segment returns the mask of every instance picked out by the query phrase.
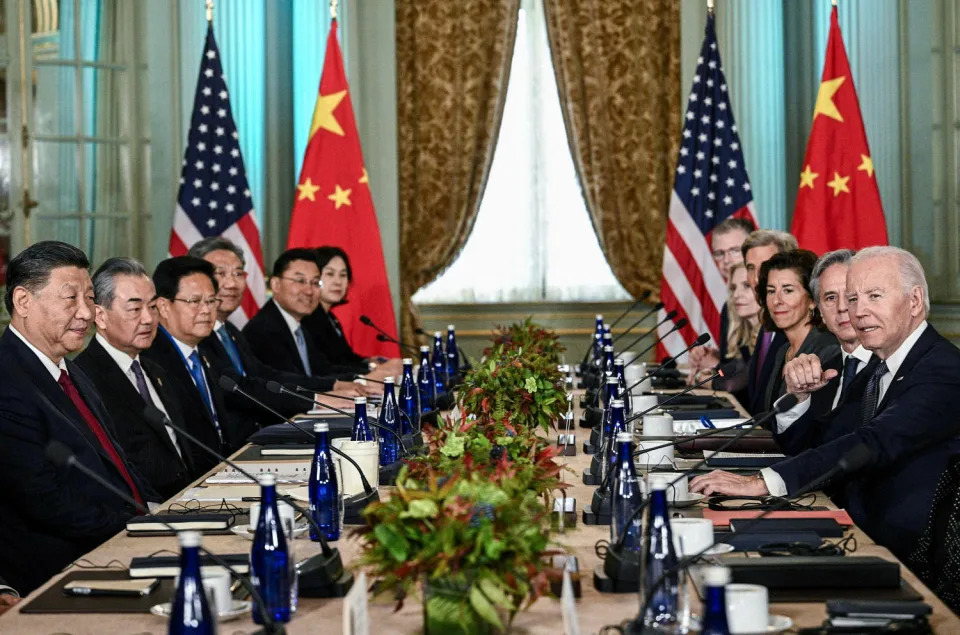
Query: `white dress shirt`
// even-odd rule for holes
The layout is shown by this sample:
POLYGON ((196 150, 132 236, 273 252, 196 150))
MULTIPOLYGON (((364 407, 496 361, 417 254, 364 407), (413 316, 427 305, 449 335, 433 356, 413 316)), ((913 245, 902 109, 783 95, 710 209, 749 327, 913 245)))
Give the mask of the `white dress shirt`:
POLYGON ((55 381, 59 382, 61 371, 67 371, 64 359, 61 358, 59 364, 55 364, 47 355, 43 353, 33 345, 11 324, 7 328, 11 330, 39 359, 43 365, 51 375, 55 381))
MULTIPOLYGON (((142 365, 138 355, 132 358, 126 353, 112 346, 101 334, 97 333, 95 337, 99 343, 118 366, 134 387, 139 392, 135 375, 132 369, 133 362, 138 361, 142 365)), ((145 382, 150 396, 155 406, 159 409, 169 418, 169 414, 166 409, 147 373, 143 372, 145 382)), ((176 433, 170 426, 165 426, 168 436, 182 458, 182 451, 179 445, 176 433)))
POLYGON ((278 304, 274 298, 274 302, 290 331, 293 337, 296 342, 296 332, 300 327, 300 321, 281 307, 279 303, 278 304))
MULTIPOLYGON (((881 403, 895 376, 907 356, 927 327, 927 321, 923 320, 918 326, 890 356, 885 360, 888 370, 880 379, 879 393, 877 404, 881 403)), ((788 492, 785 483, 778 473, 771 468, 764 468, 760 473, 770 494, 776 496, 786 496, 788 492)), ((778 418, 778 428, 781 423, 778 418)), ((836 396, 833 404, 836 405, 836 396)), ((809 403, 809 399, 803 403, 809 403)), ((858 367, 858 372, 862 369, 858 367)))

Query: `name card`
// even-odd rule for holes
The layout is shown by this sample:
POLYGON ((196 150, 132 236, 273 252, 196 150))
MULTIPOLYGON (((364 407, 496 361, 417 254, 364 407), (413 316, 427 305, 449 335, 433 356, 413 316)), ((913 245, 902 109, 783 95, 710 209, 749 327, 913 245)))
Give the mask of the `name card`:
POLYGON ((367 579, 364 571, 357 576, 353 585, 350 590, 344 598, 343 607, 343 635, 370 635, 369 606, 367 592, 367 579))

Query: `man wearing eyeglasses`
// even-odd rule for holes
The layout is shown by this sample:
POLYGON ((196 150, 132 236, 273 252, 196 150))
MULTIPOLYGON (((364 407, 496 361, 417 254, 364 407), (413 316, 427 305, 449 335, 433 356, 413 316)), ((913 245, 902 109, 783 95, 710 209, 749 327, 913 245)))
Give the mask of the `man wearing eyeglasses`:
POLYGON ((301 320, 312 313, 319 306, 321 277, 313 249, 298 249, 286 250, 275 262, 270 283, 273 298, 265 304, 243 329, 243 333, 256 357, 268 365, 280 371, 314 376, 336 375, 345 380, 353 377, 350 369, 337 367, 319 350, 314 347, 311 339, 301 326, 301 320))
MULTIPOLYGON (((258 420, 264 416, 239 396, 225 393, 217 384, 221 375, 235 376, 235 371, 202 348, 200 343, 213 332, 219 303, 213 265, 204 260, 187 256, 182 256, 161 261, 152 276, 156 289, 160 328, 152 346, 141 354, 166 370, 183 414, 187 430, 205 443, 224 454, 229 454, 240 447, 249 435, 258 428, 258 420)), ((190 450, 197 473, 203 473, 217 462, 208 454, 191 444, 190 450)))

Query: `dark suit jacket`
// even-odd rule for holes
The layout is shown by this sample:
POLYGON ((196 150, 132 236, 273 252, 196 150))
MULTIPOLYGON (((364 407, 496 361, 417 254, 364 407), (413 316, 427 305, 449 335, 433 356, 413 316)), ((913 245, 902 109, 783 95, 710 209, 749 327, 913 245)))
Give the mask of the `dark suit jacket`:
POLYGON ((326 312, 320 305, 314 312, 303 319, 301 324, 306 333, 313 339, 314 346, 324 354, 333 364, 349 368, 354 372, 364 374, 369 371, 369 366, 363 357, 355 353, 345 338, 341 327, 335 315, 326 312))
MULTIPOLYGON (((224 364, 219 357, 211 355, 202 343, 198 348, 204 367, 213 402, 224 437, 222 445, 217 435, 214 424, 188 369, 174 344, 162 326, 150 348, 141 353, 141 359, 146 359, 162 367, 167 374, 172 393, 179 404, 187 431, 221 454, 229 455, 244 444, 248 436, 259 428, 259 421, 276 423, 263 411, 240 395, 224 392, 218 385, 220 377, 225 374, 239 381, 240 377, 232 367, 224 364)), ((194 477, 202 475, 219 462, 208 453, 187 440, 194 464, 194 477)))
MULTIPOLYGON (((840 357, 840 348, 835 336, 827 331, 822 331, 812 327, 796 352, 797 356, 804 354, 813 354, 818 356, 822 363, 835 363, 835 358, 840 357)), ((786 354, 790 344, 784 336, 783 342, 779 348, 775 350, 771 346, 771 351, 768 357, 772 355, 774 359, 770 368, 770 375, 767 380, 762 410, 767 410, 773 407, 773 403, 786 392, 786 386, 783 374, 786 354)))
MULTIPOLYGON (((245 326, 242 332, 254 356, 268 366, 283 372, 304 375, 305 371, 295 340, 274 300, 270 299, 245 326)), ((335 365, 317 348, 309 334, 305 332, 305 340, 312 376, 336 376, 346 379, 352 379, 355 370, 335 365)))
POLYGON ((926 525, 935 488, 951 456, 960 453, 960 403, 956 400, 960 390, 960 351, 928 325, 906 357, 879 405, 876 416, 866 425, 861 425, 861 402, 867 380, 879 361, 875 357, 854 379, 843 402, 836 410, 816 420, 818 430, 812 437, 817 444, 774 466, 790 493, 815 480, 835 466, 846 452, 861 442, 870 448, 875 456, 873 463, 863 471, 837 480, 835 486, 853 520, 878 543, 890 549, 902 561, 908 556, 926 525))
POLYGON ((787 341, 785 335, 780 332, 775 333, 762 366, 758 372, 757 365, 759 361, 760 344, 767 331, 761 327, 758 333, 753 353, 748 363, 748 403, 744 404, 752 416, 764 411, 765 399, 767 383, 771 377, 772 369, 775 364, 776 351, 787 341))
MULTIPOLYGON (((324 392, 333 389, 335 379, 330 377, 310 376, 279 371, 261 362, 253 353, 243 333, 233 324, 225 322, 224 327, 237 349, 245 375, 238 381, 241 387, 287 417, 306 412, 312 408, 312 404, 298 398, 283 394, 278 395, 267 390, 266 383, 271 380, 284 384, 293 384, 317 392, 324 392)), ((230 358, 218 335, 214 332, 200 344, 209 351, 210 355, 218 358, 221 365, 232 365, 230 358)))
MULTIPOLYGON (((795 455, 810 447, 817 445, 821 442, 823 433, 816 422, 830 413, 833 409, 833 400, 842 383, 839 375, 827 383, 823 388, 811 394, 808 410, 782 433, 778 433, 776 425, 773 425, 773 434, 781 449, 787 455, 795 455)), ((832 369, 842 373, 842 354, 820 364, 823 370, 832 369)), ((863 382, 865 376, 862 369, 853 380, 860 378, 863 382)), ((839 409, 843 402, 838 402, 839 409)))
MULTIPOLYGON (((29 593, 74 560, 90 551, 123 529, 127 520, 135 514, 135 509, 99 484, 72 468, 57 467, 45 457, 45 447, 54 438, 66 445, 75 455, 77 460, 123 491, 129 491, 129 487, 77 409, 37 357, 11 330, 7 329, 0 338, 0 480, 5 484, 0 490, 0 575, 23 594, 29 593)), ((83 399, 109 436, 113 426, 94 385, 76 364, 67 360, 67 370, 83 399)), ((159 497, 139 475, 134 465, 125 461, 122 446, 113 442, 144 500, 159 501, 159 497)))
MULTIPOLYGON (((167 432, 166 427, 149 421, 143 414, 146 402, 115 361, 94 337, 88 346, 75 360, 95 384, 111 417, 114 434, 130 460, 145 478, 164 499, 169 499, 191 483, 192 465, 189 442, 186 438, 178 440, 184 457, 178 453, 167 432)), ((142 369, 153 385, 171 421, 177 426, 184 427, 183 418, 168 378, 159 366, 146 359, 140 359, 142 369)))
POLYGON ((732 357, 729 350, 728 333, 730 324, 728 303, 724 302, 720 312, 720 328, 718 342, 719 358, 722 362, 727 360, 728 356, 732 357))

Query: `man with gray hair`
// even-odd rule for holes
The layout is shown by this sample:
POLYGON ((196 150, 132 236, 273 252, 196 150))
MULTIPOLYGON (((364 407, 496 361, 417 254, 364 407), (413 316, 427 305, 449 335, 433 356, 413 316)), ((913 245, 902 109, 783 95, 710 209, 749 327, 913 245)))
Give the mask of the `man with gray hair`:
POLYGON ((148 405, 158 408, 179 428, 184 425, 177 398, 169 389, 170 384, 165 372, 159 365, 141 357, 140 353, 150 347, 157 335, 158 321, 156 292, 153 282, 140 262, 132 258, 108 258, 93 275, 96 334, 76 361, 96 385, 113 422, 113 431, 130 460, 163 498, 170 498, 189 484, 194 476, 189 450, 173 428, 151 421, 143 412, 148 405))
MULTIPOLYGON (((870 247, 853 256, 846 278, 846 297, 853 325, 861 344, 873 354, 868 364, 853 380, 837 409, 817 419, 817 444, 750 477, 716 471, 691 481, 690 491, 739 495, 791 495, 831 471, 852 451, 864 452, 868 464, 858 471, 843 474, 829 483, 828 493, 842 503, 853 519, 874 541, 890 549, 902 561, 909 556, 927 524, 937 482, 953 455, 960 454, 960 405, 955 397, 960 391, 960 351, 925 321, 929 307, 928 288, 922 268, 914 255, 896 247, 870 247)), ((833 374, 826 372, 808 382, 811 389, 824 386, 833 374)))

